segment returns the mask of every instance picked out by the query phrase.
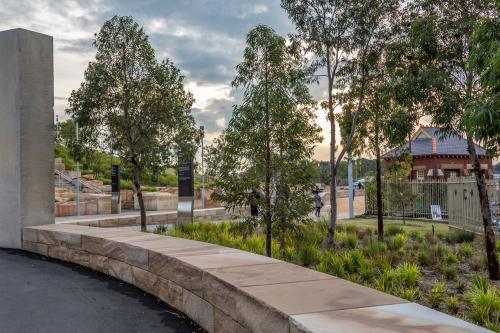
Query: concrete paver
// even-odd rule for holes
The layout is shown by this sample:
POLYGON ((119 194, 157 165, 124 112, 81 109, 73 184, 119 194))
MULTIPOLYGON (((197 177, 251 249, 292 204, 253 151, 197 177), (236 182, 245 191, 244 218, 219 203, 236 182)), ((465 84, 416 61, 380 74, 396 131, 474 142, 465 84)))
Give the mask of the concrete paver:
POLYGON ((246 292, 251 295, 259 298, 268 304, 287 314, 296 314, 358 308, 379 305, 406 303, 408 301, 341 279, 330 279, 326 280, 269 285, 246 287, 241 288, 246 292))
POLYGON ((492 332, 445 314, 414 303, 408 303, 404 304, 400 304, 369 307, 364 308, 297 315, 291 316, 299 325, 304 325, 316 333, 334 333, 357 332, 384 333, 420 333, 424 332, 441 333, 454 333, 458 332, 483 333, 492 332))

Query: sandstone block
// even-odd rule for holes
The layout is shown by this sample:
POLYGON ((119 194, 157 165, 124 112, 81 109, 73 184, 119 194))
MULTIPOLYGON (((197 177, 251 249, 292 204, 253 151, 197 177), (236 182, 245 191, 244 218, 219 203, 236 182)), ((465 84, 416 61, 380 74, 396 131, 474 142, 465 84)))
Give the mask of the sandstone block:
POLYGON ((101 272, 106 273, 108 258, 100 255, 93 254, 89 254, 90 261, 89 262, 89 267, 97 271, 101 272))
POLYGON ((82 238, 82 249, 91 253, 102 255, 111 258, 122 261, 134 266, 147 270, 148 268, 148 250, 134 246, 124 242, 120 242, 95 236, 85 235, 82 238))
POLYGON ((184 289, 183 294, 183 312, 195 321, 202 327, 211 333, 215 332, 214 331, 214 306, 203 299, 192 293, 184 289))
POLYGON ((132 266, 132 272, 135 283, 136 286, 141 289, 152 295, 157 296, 159 295, 159 287, 160 281, 158 276, 145 270, 132 266))
POLYGON ((288 318, 282 313, 268 306, 264 303, 246 294, 236 287, 214 277, 209 274, 205 274, 203 278, 203 298, 228 315, 231 319, 245 327, 251 332, 258 332, 289 333, 289 325, 288 318))
POLYGON ((134 276, 132 270, 132 266, 124 262, 109 258, 106 262, 105 269, 105 273, 106 273, 116 278, 131 284, 135 285, 134 276))
POLYGON ((163 278, 174 282, 183 288, 199 295, 201 295, 202 287, 202 280, 203 272, 190 265, 188 265, 174 258, 152 251, 149 251, 149 271, 163 278))
POLYGON ((238 323, 219 309, 215 307, 214 310, 214 333, 232 333, 236 332, 241 333, 250 333, 250 331, 245 328, 238 323))
POLYGON ((48 254, 48 245, 29 241, 27 241, 23 240, 22 245, 22 249, 26 250, 27 251, 36 253, 42 255, 47 256, 48 254))
POLYGON ((61 231, 47 230, 38 230, 38 241, 45 244, 61 246, 79 249, 81 246, 81 235, 78 233, 74 233, 61 231))
POLYGON ((158 297, 163 301, 173 307, 183 312, 183 293, 184 289, 177 284, 171 281, 162 278, 158 278, 159 283, 158 286, 158 297))

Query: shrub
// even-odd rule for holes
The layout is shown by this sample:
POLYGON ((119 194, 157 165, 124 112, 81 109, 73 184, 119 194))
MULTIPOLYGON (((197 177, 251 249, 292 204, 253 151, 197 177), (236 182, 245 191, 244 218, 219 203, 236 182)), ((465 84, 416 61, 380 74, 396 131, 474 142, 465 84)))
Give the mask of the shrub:
POLYGON ((156 227, 153 233, 158 234, 165 235, 167 231, 167 227, 166 229, 165 225, 160 225, 156 227))
POLYGON ((375 267, 381 272, 391 268, 391 260, 387 254, 383 254, 376 256, 371 259, 375 267))
POLYGON ((398 267, 398 272, 400 275, 400 280, 405 283, 406 287, 415 287, 419 282, 421 277, 421 273, 418 267, 414 264, 409 262, 405 262, 403 265, 398 267))
POLYGON ((387 242, 388 248, 392 250, 398 250, 406 243, 407 239, 405 235, 403 234, 396 234, 388 239, 387 242))
POLYGON ((416 256, 419 263, 424 266, 428 266, 430 262, 429 256, 427 252, 425 250, 422 250, 418 251, 416 256))
POLYGON ((345 270, 350 273, 354 273, 355 272, 357 267, 356 263, 353 258, 350 252, 343 252, 341 255, 341 256, 345 270))
POLYGON ((142 188, 141 186, 141 190, 145 192, 155 192, 157 191, 156 187, 147 186, 143 186, 142 188))
POLYGON ((465 291, 467 287, 467 285, 464 280, 460 279, 459 279, 456 284, 456 292, 459 294, 463 294, 465 291))
POLYGON ((374 243, 370 243, 365 247, 364 252, 366 256, 370 257, 374 257, 383 253, 387 252, 388 248, 386 243, 382 242, 372 242, 374 243))
POLYGON ((446 291, 446 285, 444 281, 440 281, 442 282, 436 280, 432 288, 427 296, 427 300, 429 304, 432 308, 438 308, 441 303, 443 302, 445 293, 446 291))
POLYGON ((476 271, 480 271, 482 269, 483 265, 482 259, 480 255, 476 255, 471 258, 469 263, 472 270, 476 271))
POLYGON ((359 268, 359 276, 362 282, 370 282, 373 280, 374 274, 373 269, 371 264, 364 262, 359 268))
POLYGON ((318 260, 319 254, 317 247, 314 245, 305 245, 307 246, 303 246, 299 247, 298 252, 297 250, 298 258, 300 263, 305 266, 309 266, 310 265, 318 260))
POLYGON ((135 188, 133 182, 131 180, 121 179, 120 182, 120 188, 122 189, 133 190, 135 188))
POLYGON ((448 280, 454 280, 456 279, 458 275, 458 271, 456 267, 453 265, 442 265, 441 270, 443 274, 444 277, 448 280))
POLYGON ((466 230, 458 229, 453 229, 455 230, 451 230, 446 234, 445 238, 447 242, 451 244, 458 243, 471 242, 474 240, 475 234, 472 232, 466 230))
POLYGON ((454 264, 458 262, 458 259, 453 253, 449 252, 445 255, 444 260, 447 264, 454 264))
MULTIPOLYGON (((265 250, 265 240, 263 236, 258 235, 254 234, 254 235, 244 238, 242 238, 243 240, 243 246, 240 248, 246 251, 264 255, 266 251, 265 250)), ((273 242, 272 245, 276 244, 277 246, 276 242, 273 242)))
POLYGON ((419 243, 421 243, 423 240, 423 236, 417 231, 412 231, 408 234, 410 238, 411 239, 419 243))
POLYGON ((177 186, 178 184, 178 178, 175 174, 174 172, 163 172, 159 177, 159 185, 162 186, 177 186))
POLYGON ((436 262, 440 261, 440 259, 442 259, 447 252, 447 251, 443 245, 442 244, 438 244, 433 248, 432 249, 432 253, 434 257, 436 262))
POLYGON ((385 229, 384 234, 387 236, 393 236, 399 234, 405 234, 405 232, 403 228, 396 225, 390 225, 385 229))
POLYGON ((425 234, 424 238, 426 243, 430 245, 434 245, 436 244, 438 240, 437 237, 428 232, 428 233, 425 234))
POLYGON ((500 311, 500 291, 487 283, 481 284, 477 284, 475 280, 473 289, 464 296, 469 305, 469 317, 475 322, 480 325, 491 327, 495 327, 499 325, 500 311))
POLYGON ((409 288, 400 288, 396 290, 395 295, 402 298, 412 302, 419 300, 421 297, 421 293, 420 289, 413 287, 409 288))
POLYGON ((463 243, 465 244, 461 244, 458 250, 458 251, 461 257, 468 258, 472 257, 474 250, 472 245, 468 243, 463 243))
POLYGON ((357 235, 349 233, 345 236, 343 245, 349 248, 350 249, 355 249, 357 245, 358 241, 357 235))
POLYGON ((454 315, 456 315, 458 312, 459 306, 459 302, 457 297, 455 296, 450 296, 447 301, 446 306, 448 312, 454 315))
POLYGON ((485 292, 487 291, 490 285, 489 280, 479 275, 475 275, 473 279, 473 286, 485 292))
POLYGON ((316 268, 319 271, 339 277, 345 277, 345 271, 342 259, 335 254, 336 253, 328 252, 320 258, 320 261, 316 268))
POLYGON ((358 226, 351 224, 347 224, 345 228, 346 233, 349 234, 356 234, 360 231, 359 230, 358 226))
POLYGON ((395 268, 390 268, 381 272, 379 278, 375 280, 375 285, 376 289, 381 290, 379 291, 387 292, 394 288, 395 286, 400 287, 401 287, 400 275, 397 269, 395 268))

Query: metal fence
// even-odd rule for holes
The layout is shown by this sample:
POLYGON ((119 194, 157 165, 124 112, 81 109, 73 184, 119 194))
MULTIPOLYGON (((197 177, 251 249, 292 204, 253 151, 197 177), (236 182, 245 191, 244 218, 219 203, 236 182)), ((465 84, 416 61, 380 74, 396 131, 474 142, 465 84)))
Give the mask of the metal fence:
MULTIPOLYGON (((431 205, 438 205, 441 210, 442 218, 447 220, 448 214, 447 185, 446 181, 437 180, 429 181, 410 181, 406 180, 396 181, 383 180, 382 183, 382 195, 383 211, 385 216, 400 217, 419 218, 428 219, 432 218, 431 205)), ((376 187, 374 182, 366 185, 365 197, 366 213, 370 215, 377 215, 376 194, 376 187)))
MULTIPOLYGON (((477 186, 475 179, 470 177, 447 180, 417 181, 393 181, 383 180, 382 185, 382 195, 383 211, 385 216, 431 219, 432 215, 431 206, 439 206, 443 220, 447 220, 450 226, 482 233, 483 229, 482 215, 477 186)), ((498 181, 489 180, 487 184, 487 188, 493 221, 498 234, 500 234, 500 185, 498 181)), ((366 185, 365 198, 366 215, 377 215, 376 194, 376 188, 374 182, 366 185)))
MULTIPOLYGON (((480 233, 484 232, 481 208, 476 181, 449 181, 448 186, 449 218, 449 225, 458 228, 480 233)), ((500 232, 500 190, 498 181, 490 181, 486 183, 492 217, 495 230, 498 236, 500 232)))

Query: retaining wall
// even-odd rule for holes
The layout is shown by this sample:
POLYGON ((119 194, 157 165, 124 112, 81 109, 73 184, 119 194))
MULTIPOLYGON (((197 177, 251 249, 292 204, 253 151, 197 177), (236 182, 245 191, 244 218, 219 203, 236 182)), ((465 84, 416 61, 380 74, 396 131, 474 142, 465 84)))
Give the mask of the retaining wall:
POLYGON ((75 225, 52 224, 42 226, 23 228, 23 249, 84 266, 110 275, 136 286, 157 297, 186 314, 209 332, 224 333, 272 332, 277 333, 334 332, 489 332, 484 329, 422 306, 339 278, 270 258, 216 245, 183 239, 136 232, 121 231, 75 225))
MULTIPOLYGON (((122 214, 107 216, 79 217, 72 220, 67 220, 59 223, 80 225, 105 228, 113 227, 132 226, 136 226, 140 225, 140 213, 138 212, 132 214, 122 214)), ((249 209, 234 210, 234 212, 228 211, 222 207, 215 208, 195 209, 193 215, 194 221, 210 221, 233 220, 249 215, 249 209)), ((147 211, 146 221, 148 225, 162 225, 175 224, 177 221, 177 211, 165 211, 155 212, 147 211)))

